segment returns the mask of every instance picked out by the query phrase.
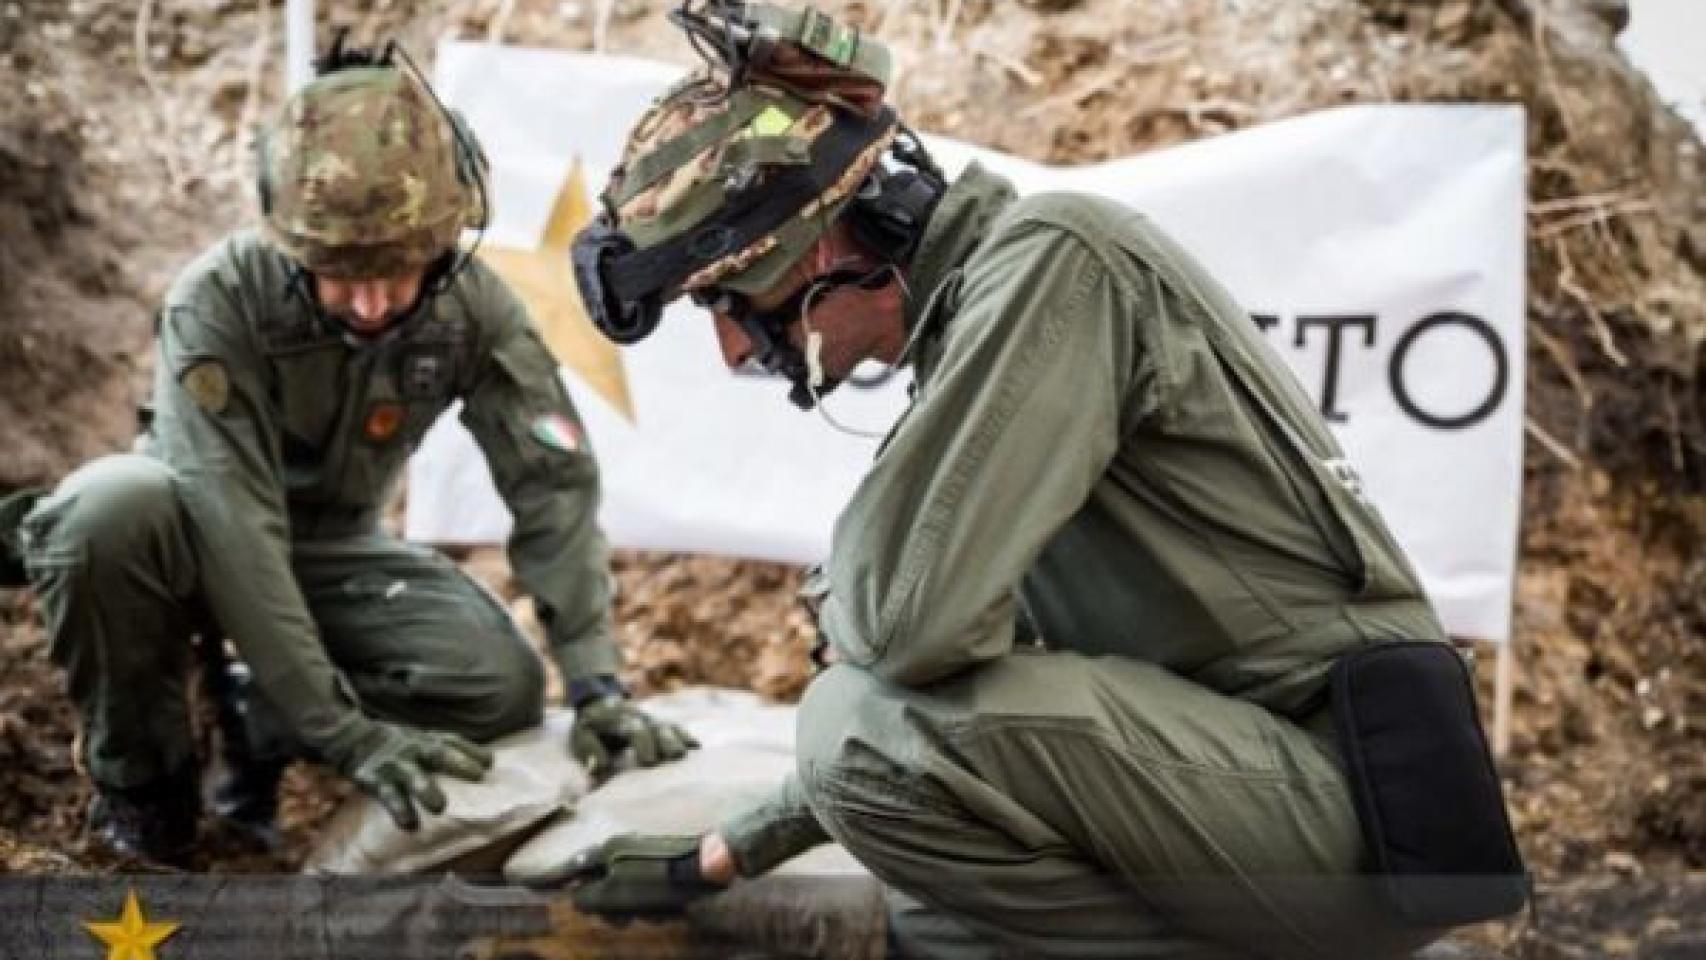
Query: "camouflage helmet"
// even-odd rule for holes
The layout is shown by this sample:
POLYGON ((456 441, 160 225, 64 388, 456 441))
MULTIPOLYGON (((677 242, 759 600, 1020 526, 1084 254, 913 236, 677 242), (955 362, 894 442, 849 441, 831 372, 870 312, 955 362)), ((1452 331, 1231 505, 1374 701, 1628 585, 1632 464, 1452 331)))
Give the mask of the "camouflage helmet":
POLYGON ((793 11, 758 3, 710 3, 704 12, 680 11, 673 17, 689 31, 720 31, 707 45, 724 61, 712 57, 656 100, 632 128, 618 164, 600 198, 604 212, 577 238, 575 270, 587 306, 601 330, 618 342, 634 342, 652 331, 663 301, 716 286, 749 295, 770 289, 820 238, 857 192, 902 131, 897 116, 881 102, 891 69, 886 47, 814 10, 793 11))
POLYGON ((455 246, 463 227, 480 225, 485 216, 483 159, 470 134, 439 103, 415 72, 387 65, 342 68, 316 78, 288 101, 275 122, 258 140, 259 193, 266 234, 277 247, 311 271, 328 277, 359 278, 394 276, 430 264, 455 246))

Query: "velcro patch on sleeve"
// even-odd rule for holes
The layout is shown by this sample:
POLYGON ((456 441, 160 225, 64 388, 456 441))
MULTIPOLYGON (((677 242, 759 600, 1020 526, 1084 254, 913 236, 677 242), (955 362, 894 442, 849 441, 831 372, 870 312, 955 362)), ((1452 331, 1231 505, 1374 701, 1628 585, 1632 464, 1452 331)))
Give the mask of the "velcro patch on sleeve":
POLYGON ((581 429, 567 417, 559 413, 552 413, 538 416, 532 423, 530 431, 534 439, 547 448, 564 453, 580 452, 584 445, 584 439, 581 429))
POLYGON ((201 359, 189 363, 180 374, 180 382, 185 391, 202 409, 211 414, 220 414, 227 408, 230 397, 230 386, 229 377, 223 362, 216 359, 201 359))

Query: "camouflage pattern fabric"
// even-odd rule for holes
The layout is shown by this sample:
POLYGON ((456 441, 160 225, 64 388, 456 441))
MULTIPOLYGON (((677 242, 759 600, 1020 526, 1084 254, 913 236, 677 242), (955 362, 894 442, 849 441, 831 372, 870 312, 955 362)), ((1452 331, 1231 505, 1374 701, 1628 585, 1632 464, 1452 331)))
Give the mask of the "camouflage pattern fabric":
MULTIPOLYGON (((622 159, 601 197, 614 222, 642 249, 665 242, 723 213, 731 197, 782 168, 810 164, 824 137, 841 118, 867 114, 870 81, 861 81, 858 98, 837 88, 827 60, 810 71, 799 65, 811 55, 799 51, 784 62, 788 76, 758 73, 733 92, 726 91, 726 77, 711 68, 698 69, 655 101, 630 132, 622 159), (819 89, 805 89, 800 78, 809 76, 819 89)), ((898 134, 898 124, 889 123, 823 191, 783 226, 689 276, 671 296, 719 284, 750 295, 767 289, 820 238, 898 134)))
POLYGON ((390 277, 426 265, 452 247, 464 227, 483 218, 481 192, 459 172, 458 152, 472 147, 459 145, 453 122, 413 73, 389 67, 347 68, 317 79, 292 98, 261 143, 261 197, 267 237, 290 257, 321 276, 349 278, 390 277))

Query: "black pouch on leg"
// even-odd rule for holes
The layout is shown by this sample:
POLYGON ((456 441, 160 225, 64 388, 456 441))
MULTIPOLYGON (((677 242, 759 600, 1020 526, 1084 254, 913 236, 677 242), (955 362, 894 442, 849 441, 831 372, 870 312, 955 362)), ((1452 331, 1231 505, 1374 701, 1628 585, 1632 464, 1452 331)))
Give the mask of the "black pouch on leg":
POLYGON ((1333 717, 1373 872, 1391 905, 1405 921, 1421 926, 1451 926, 1487 920, 1517 912, 1529 896, 1530 882, 1512 832, 1497 775, 1477 713, 1471 678, 1461 656, 1447 643, 1431 641, 1406 641, 1365 646, 1340 657, 1330 675, 1333 717))

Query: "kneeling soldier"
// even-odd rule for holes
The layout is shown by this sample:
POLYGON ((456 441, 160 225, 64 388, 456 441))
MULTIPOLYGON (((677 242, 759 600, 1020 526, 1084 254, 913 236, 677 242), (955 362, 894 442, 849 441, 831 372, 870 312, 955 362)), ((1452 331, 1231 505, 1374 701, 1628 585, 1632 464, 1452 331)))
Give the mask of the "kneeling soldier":
POLYGON ((577 239, 576 277, 605 334, 627 344, 652 332, 664 303, 686 293, 709 311, 729 367, 757 364, 792 381, 795 402, 812 407, 864 360, 912 366, 915 393, 835 527, 831 556, 813 586, 821 631, 839 661, 812 681, 799 712, 797 774, 769 801, 702 838, 619 837, 563 866, 582 906, 612 914, 665 914, 739 876, 754 876, 828 837, 840 842, 891 889, 892 936, 901 952, 937 955, 1392 957, 1434 938, 1439 928, 1399 922, 1359 877, 1365 847, 1327 703, 1327 673, 1345 652, 1394 640, 1444 641, 1443 631, 1402 551, 1347 473, 1333 436, 1243 309, 1182 249, 1142 215, 1103 199, 1061 193, 1017 199, 1009 183, 974 165, 948 183, 882 100, 888 62, 880 46, 819 16, 758 5, 709 4, 677 16, 716 59, 663 96, 638 123, 603 198, 605 213, 577 239))
MULTIPOLYGON (((419 74, 385 54, 343 49, 340 39, 315 80, 288 103, 259 146, 262 232, 238 232, 214 245, 177 278, 160 313, 152 417, 136 453, 103 457, 75 471, 4 534, 19 547, 83 724, 83 762, 97 786, 90 826, 118 850, 156 861, 183 862, 196 836, 199 788, 186 685, 195 633, 214 655, 230 774, 216 795, 217 812, 262 842, 272 838, 279 771, 300 752, 330 764, 378 798, 404 827, 444 805, 433 774, 479 779, 490 760, 480 742, 539 723, 545 686, 541 663, 502 606, 443 556, 381 534, 378 514, 409 454, 450 403, 456 400, 515 519, 508 554, 520 583, 534 599, 577 714, 571 748, 595 766, 630 746, 642 764, 680 757, 693 742, 683 731, 633 708, 616 678, 606 545, 595 523, 599 476, 580 421, 524 308, 490 268, 458 250, 460 232, 486 219, 486 165, 470 130, 440 104, 419 74), (232 639, 241 663, 222 664, 223 637, 232 639)), ((26 498, 12 497, 0 513, 22 514, 26 498)))

